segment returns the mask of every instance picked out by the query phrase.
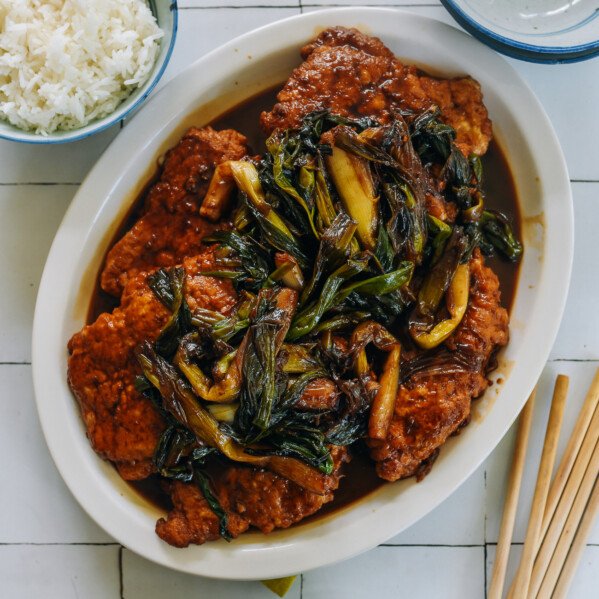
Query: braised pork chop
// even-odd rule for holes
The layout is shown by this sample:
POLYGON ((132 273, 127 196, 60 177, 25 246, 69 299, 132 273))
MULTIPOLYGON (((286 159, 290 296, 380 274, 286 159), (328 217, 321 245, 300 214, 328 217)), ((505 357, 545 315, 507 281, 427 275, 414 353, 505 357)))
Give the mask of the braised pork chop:
MULTIPOLYGON (((334 462, 334 471, 328 478, 327 493, 320 495, 310 492, 290 481, 269 471, 243 466, 228 465, 213 481, 214 491, 221 505, 228 515, 228 531, 235 538, 251 526, 267 534, 277 528, 287 528, 318 511, 323 505, 333 500, 333 493, 338 487, 341 476, 340 471, 343 464, 349 460, 347 449, 334 446, 331 451, 334 462)), ((174 482, 171 491, 174 508, 165 519, 157 521, 156 533, 169 544, 179 547, 202 543, 219 538, 219 519, 209 507, 200 489, 193 484, 174 482)))
POLYGON ((127 281, 138 273, 154 267, 169 267, 180 263, 184 257, 193 255, 199 252, 204 237, 214 231, 215 226, 200 216, 199 209, 216 166, 223 161, 240 159, 247 154, 246 137, 233 130, 216 131, 210 127, 189 129, 177 145, 166 153, 159 180, 147 193, 141 216, 134 225, 109 251, 101 278, 101 289, 119 298, 127 281))
POLYGON ((461 352, 471 366, 467 372, 421 376, 401 386, 396 401, 394 414, 386 440, 382 442, 370 440, 371 456, 376 462, 377 473, 382 478, 392 481, 414 475, 424 461, 431 457, 462 424, 467 423, 470 415, 471 400, 480 396, 489 384, 486 376, 489 360, 495 350, 508 342, 508 313, 501 305, 498 278, 492 270, 484 265, 484 259, 477 249, 470 263, 471 276, 469 304, 463 319, 457 330, 445 343, 448 349, 461 352))
POLYGON ((261 115, 261 125, 266 132, 298 126, 303 117, 313 111, 327 109, 336 114, 347 116, 371 116, 384 123, 388 122, 396 111, 421 112, 436 104, 440 109, 442 119, 457 130, 456 144, 467 157, 470 153, 485 154, 492 135, 492 126, 482 99, 480 85, 470 77, 443 79, 428 76, 415 67, 402 64, 378 38, 367 36, 355 29, 335 27, 324 31, 312 42, 302 49, 303 63, 294 71, 277 96, 277 102, 272 110, 261 115))
MULTIPOLYGON (((165 426, 162 418, 152 403, 137 392, 134 385, 135 377, 141 372, 134 354, 135 348, 144 340, 155 340, 171 314, 157 298, 146 282, 148 273, 141 273, 129 279, 123 292, 120 305, 111 313, 103 313, 92 323, 73 336, 69 343, 68 380, 81 408, 89 439, 95 451, 103 457, 115 462, 124 479, 143 479, 154 470, 152 458, 156 445, 165 426)), ((186 272, 185 295, 191 310, 201 307, 226 313, 237 299, 229 281, 203 276, 202 272, 214 267, 213 248, 207 248, 199 255, 185 259, 182 264, 186 272)))

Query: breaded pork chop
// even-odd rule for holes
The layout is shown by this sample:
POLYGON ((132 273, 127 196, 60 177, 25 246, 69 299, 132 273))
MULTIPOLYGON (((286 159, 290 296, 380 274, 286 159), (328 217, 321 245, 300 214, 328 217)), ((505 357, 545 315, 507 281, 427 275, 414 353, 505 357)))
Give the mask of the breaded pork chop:
POLYGON ((440 374, 418 377, 401 386, 397 397, 393 419, 390 426, 387 438, 384 442, 370 441, 371 455, 375 462, 378 475, 387 480, 394 481, 417 473, 423 462, 434 456, 439 447, 463 424, 467 423, 470 416, 471 400, 480 396, 489 384, 485 376, 490 358, 497 348, 505 345, 508 340, 508 313, 501 305, 498 278, 492 270, 484 265, 484 259, 477 248, 470 262, 471 279, 469 304, 463 319, 455 333, 445 343, 449 350, 458 351, 466 357, 471 367, 470 371, 447 374, 440 374))
POLYGON ((177 145, 166 153, 159 180, 147 193, 141 216, 134 225, 109 251, 101 278, 101 289, 119 298, 127 281, 138 273, 154 267, 168 267, 180 263, 184 257, 193 255, 199 252, 203 238, 214 230, 215 226, 199 216, 199 209, 216 166, 223 161, 240 159, 247 154, 247 139, 235 130, 216 131, 210 127, 189 129, 177 145))
MULTIPOLYGON (((221 537, 219 519, 207 502, 202 491, 194 484, 175 481, 170 485, 170 494, 173 505, 173 509, 169 513, 167 519, 161 518, 156 522, 156 534, 172 546, 182 548, 194 544, 202 544, 209 541, 217 540, 221 537)), ((249 528, 249 521, 227 510, 228 523, 227 529, 231 537, 235 538, 249 528)))
MULTIPOLYGON (((232 465, 224 469, 213 482, 214 490, 221 505, 228 515, 228 531, 235 538, 251 526, 259 529, 266 534, 277 528, 287 528, 319 510, 324 504, 333 500, 333 493, 338 487, 341 476, 340 471, 343 463, 349 461, 347 449, 334 446, 331 450, 334 462, 334 472, 328 477, 327 492, 321 496, 303 489, 294 483, 269 471, 249 467, 232 465)), ((219 521, 208 505, 200 489, 192 483, 173 482, 171 493, 174 508, 165 519, 160 519, 156 526, 156 532, 163 540, 177 547, 185 547, 191 544, 200 544, 219 538, 219 521)))
MULTIPOLYGON (((136 391, 134 381, 140 370, 134 355, 135 348, 144 340, 155 340, 171 314, 156 297, 147 284, 148 273, 140 273, 129 280, 123 292, 121 304, 111 313, 101 314, 97 320, 72 337, 69 343, 68 381, 79 403, 89 439, 95 451, 104 458, 115 462, 124 479, 141 479, 153 472, 152 455, 165 425, 162 418, 151 402, 136 391)), ((201 272, 213 268, 213 247, 200 254, 182 261, 186 272, 185 295, 192 310, 202 307, 227 313, 237 299, 231 285, 227 280, 203 276, 201 272)))
POLYGON ((324 31, 312 42, 302 49, 303 63, 293 73, 277 96, 277 102, 271 111, 261 114, 261 124, 266 132, 298 126, 303 117, 313 111, 327 109, 336 114, 355 116, 372 116, 384 123, 391 121, 393 113, 402 109, 420 113, 433 105, 440 107, 442 119, 457 130, 456 144, 466 156, 473 152, 479 155, 485 154, 492 135, 492 129, 479 84, 470 77, 443 79, 427 76, 415 67, 403 64, 376 38, 365 35, 355 29, 335 27, 324 31))

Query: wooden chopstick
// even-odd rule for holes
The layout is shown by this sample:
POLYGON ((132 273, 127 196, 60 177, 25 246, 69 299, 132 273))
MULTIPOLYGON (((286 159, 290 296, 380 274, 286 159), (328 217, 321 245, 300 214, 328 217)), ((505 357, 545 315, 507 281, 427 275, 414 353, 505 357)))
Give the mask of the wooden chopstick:
POLYGON ((599 403, 599 368, 598 368, 586 396, 578 418, 549 491, 542 525, 541 538, 546 533, 572 470, 587 430, 599 403))
MULTIPOLYGON (((533 568, 529 589, 530 595, 535 598, 539 590, 548 570, 550 562, 554 562, 553 558, 559 541, 566 530, 566 523, 576 502, 582 502, 583 509, 586 504, 596 478, 599 467, 599 445, 596 441, 599 437, 599 409, 596 409, 588 429, 581 434, 583 438, 567 483, 560 498, 549 526, 540 546, 533 568), (586 494, 582 500, 580 496, 586 494)), ((569 455, 563 458, 570 460, 569 455)), ((559 575, 559 570, 555 575, 559 575)))
POLYGON ((599 443, 596 443, 594 451, 583 478, 579 483, 579 489, 569 514, 564 524, 560 536, 550 560, 547 564, 540 564, 546 566, 537 597, 539 599, 550 599, 574 538, 578 529, 590 496, 597 481, 597 475, 599 471, 599 443))
POLYGON ((492 576, 487 599, 501 599, 503 590, 512 537, 526 454, 531 426, 537 387, 535 387, 532 392, 520 415, 518 429, 510 471, 505 503, 502 517, 492 576))
POLYGON ((599 512, 599 482, 596 482, 594 490, 586 509, 562 570, 553 594, 553 599, 566 599, 566 595, 572 580, 576 572, 577 566, 586 545, 586 541, 594 523, 595 518, 599 512))
POLYGON ((528 589, 543 519, 557 448, 569 383, 569 377, 562 375, 558 375, 555 385, 551 407, 533 499, 520 565, 509 595, 519 599, 527 597, 528 589))

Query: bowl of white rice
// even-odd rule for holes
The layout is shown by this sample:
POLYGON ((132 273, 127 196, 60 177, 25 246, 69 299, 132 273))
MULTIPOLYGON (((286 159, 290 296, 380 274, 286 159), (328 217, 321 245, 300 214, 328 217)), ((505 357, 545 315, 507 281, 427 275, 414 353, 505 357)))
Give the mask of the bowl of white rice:
POLYGON ((145 100, 161 77, 171 56, 177 32, 177 0, 0 0, 0 138, 29 143, 62 143, 81 139, 107 128, 124 118, 145 100))

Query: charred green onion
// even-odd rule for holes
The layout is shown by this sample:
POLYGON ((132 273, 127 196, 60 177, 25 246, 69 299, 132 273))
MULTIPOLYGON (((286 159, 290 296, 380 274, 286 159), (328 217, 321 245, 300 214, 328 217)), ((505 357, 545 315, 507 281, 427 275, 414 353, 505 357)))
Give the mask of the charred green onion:
POLYGON ((307 345, 299 344, 286 344, 284 343, 281 348, 282 360, 282 368, 285 373, 294 374, 299 374, 313 371, 319 368, 319 363, 314 354, 314 344, 307 345))
POLYGON ((355 357, 355 364, 358 376, 367 376, 369 369, 365 352, 366 345, 372 343, 379 349, 388 353, 379 382, 379 387, 376 393, 370 412, 368 431, 370 438, 382 440, 386 438, 393 413, 399 384, 401 345, 384 327, 373 321, 368 321, 358 326, 352 334, 350 350, 355 357))
POLYGON ((161 269, 149 275, 147 280, 149 286, 161 302, 170 310, 172 314, 155 343, 156 349, 160 355, 168 357, 176 351, 179 338, 191 329, 191 316, 184 295, 185 271, 182 267, 168 269, 161 269))
POLYGON ((294 319, 288 334, 288 340, 295 340, 308 334, 317 326, 324 314, 334 306, 342 302, 344 298, 339 291, 344 282, 362 272, 367 267, 367 258, 363 256, 359 256, 348 260, 333 272, 326 280, 324 284, 319 298, 299 313, 294 319))
POLYGON ((216 167, 200 208, 200 215, 213 222, 220 220, 230 207, 235 186, 235 182, 232 173, 229 162, 225 162, 220 164, 216 167))
POLYGON ((466 358, 439 346, 453 334, 467 315, 472 252, 499 253, 509 260, 518 260, 523 249, 505 215, 486 209, 481 160, 475 156, 465 157, 455 143, 455 130, 440 121, 440 111, 434 107, 419 115, 398 114, 385 126, 368 119, 353 119, 321 111, 307 115, 297 128, 272 132, 263 157, 227 162, 217 166, 199 213, 209 219, 225 223, 203 243, 212 244, 213 266, 200 274, 229 280, 238 295, 237 303, 225 313, 199 307, 191 313, 185 298, 186 271, 182 268, 160 269, 146 277, 150 288, 171 314, 155 343, 143 343, 136 354, 143 374, 136 383, 137 390, 152 399, 167 423, 153 458, 161 476, 198 485, 219 520, 221 535, 228 537, 227 516, 204 469, 212 455, 270 470, 319 495, 326 493, 336 470, 331 445, 350 445, 361 439, 386 440, 401 382, 434 371, 433 355, 447 372, 467 372, 466 358))
POLYGON ((504 215, 496 211, 485 210, 480 219, 480 223, 485 234, 489 241, 507 258, 512 261, 516 261, 521 257, 523 250, 522 244, 517 240, 507 219, 504 215))
POLYGON ((446 299, 447 307, 450 317, 439 322, 429 331, 415 330, 412 335, 417 344, 424 349, 431 349, 437 346, 447 339, 455 330, 460 323, 466 311, 468 302, 470 281, 468 264, 461 264, 457 268, 447 292, 446 299))
POLYGON ((306 198, 310 198, 314 185, 313 173, 304 166, 299 169, 299 184, 306 197, 304 197, 298 192, 292 184, 287 174, 288 170, 292 170, 295 156, 287 150, 287 144, 284 139, 279 139, 276 132, 267 139, 266 144, 267 149, 271 155, 273 167, 272 173, 274 181, 281 191, 290 197, 298 203, 304 211, 314 234, 318 237, 318 233, 314 225, 314 208, 308 205, 306 198))
POLYGON ((345 208, 350 216, 357 224, 357 233, 358 237, 366 249, 374 249, 376 245, 376 234, 378 223, 378 197, 375 191, 374 184, 370 167, 367 161, 333 145, 332 154, 326 157, 326 164, 336 188, 345 208))
POLYGON ((276 253, 274 258, 276 267, 282 272, 276 280, 280 280, 288 287, 296 291, 301 291, 303 288, 305 283, 303 274, 296 260, 291 255, 281 252, 276 253))
POLYGON ((214 418, 220 422, 225 422, 231 425, 234 421, 239 404, 237 403, 221 404, 223 403, 215 403, 207 406, 207 409, 214 418))
POLYGON ((191 351, 194 346, 194 341, 193 337, 188 336, 183 338, 174 359, 175 364, 185 376, 195 393, 205 401, 223 403, 235 401, 239 393, 241 376, 235 358, 235 351, 220 360, 215 369, 221 368, 223 378, 217 382, 213 382, 191 358, 191 351))
POLYGON ((276 456, 267 456, 263 457, 251 455, 227 434, 222 431, 216 419, 202 407, 170 364, 156 354, 149 343, 144 343, 138 350, 137 357, 145 377, 160 391, 165 409, 180 423, 188 429, 200 440, 209 446, 217 449, 225 456, 231 460, 268 468, 295 482, 299 485, 315 493, 322 494, 326 491, 326 481, 322 475, 309 466, 295 459, 276 456))

